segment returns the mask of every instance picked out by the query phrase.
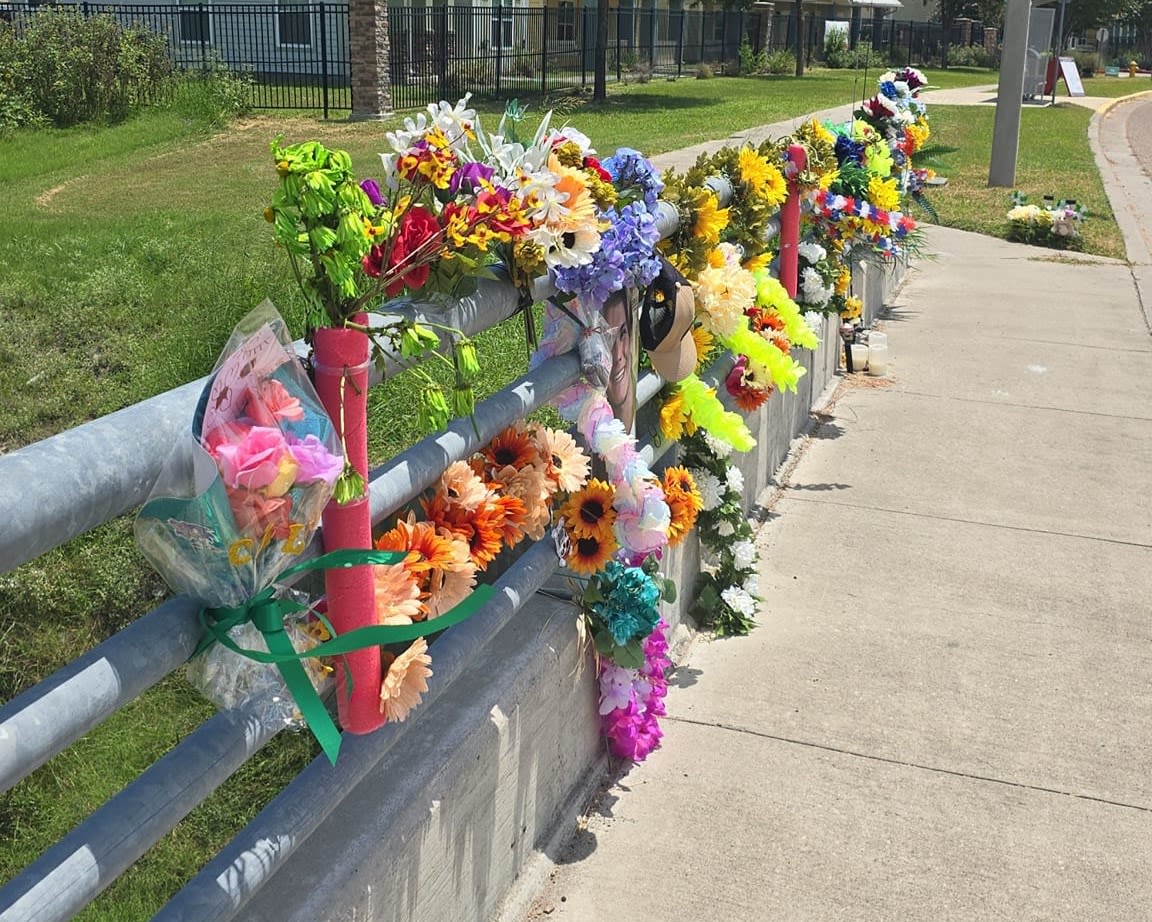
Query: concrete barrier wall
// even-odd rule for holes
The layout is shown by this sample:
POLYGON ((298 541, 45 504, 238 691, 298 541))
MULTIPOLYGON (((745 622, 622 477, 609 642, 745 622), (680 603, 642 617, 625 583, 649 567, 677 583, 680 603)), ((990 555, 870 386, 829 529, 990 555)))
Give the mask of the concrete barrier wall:
MULTIPOLYGON (((475 666, 428 708, 418 713, 402 744, 289 859, 244 909, 244 918, 261 922, 314 922, 330 920, 398 922, 486 922, 498 916, 521 875, 562 844, 608 767, 597 715, 597 687, 593 662, 577 630, 577 609, 569 603, 539 592, 487 647, 476 652, 475 666)), ((811 409, 833 386, 841 346, 836 321, 827 318, 820 348, 803 359, 808 370, 796 395, 777 394, 749 420, 758 447, 735 460, 746 478, 745 506, 749 511, 787 456, 794 439, 808 428, 811 409)), ((700 569, 698 546, 693 536, 667 556, 665 571, 680 587, 680 599, 665 612, 674 629, 673 648, 682 650, 694 627, 686 614, 700 569)), ((875 313, 900 280, 902 267, 893 272, 870 273, 858 281, 870 295, 875 313)), ((550 587, 563 592, 564 580, 554 578, 550 587)))

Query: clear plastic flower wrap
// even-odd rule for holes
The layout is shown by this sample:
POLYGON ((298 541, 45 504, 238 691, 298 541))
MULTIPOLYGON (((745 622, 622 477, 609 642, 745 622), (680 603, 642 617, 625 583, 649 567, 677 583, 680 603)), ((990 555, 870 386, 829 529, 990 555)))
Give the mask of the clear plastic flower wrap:
MULTIPOLYGON (((205 696, 220 708, 227 709, 244 706, 255 709, 259 719, 266 727, 281 723, 294 729, 302 729, 304 722, 300 709, 286 687, 284 678, 276 665, 256 662, 219 644, 213 644, 191 660, 186 667, 187 677, 205 696)), ((293 614, 286 617, 284 628, 294 648, 299 652, 309 650, 327 636, 316 634, 323 627, 310 615, 293 614)), ((334 681, 331 668, 319 659, 304 659, 302 663, 309 679, 319 695, 324 698, 331 690, 334 681)), ((240 647, 268 652, 268 647, 260 630, 249 621, 229 630, 229 637, 240 647)))
MULTIPOLYGON (((265 301, 237 325, 200 397, 189 432, 178 441, 134 524, 138 547, 174 591, 191 596, 216 615, 243 612, 256 601, 282 597, 286 590, 270 588, 310 543, 345 461, 338 436, 296 354, 287 327, 270 302, 265 301)), ((278 666, 261 663, 214 642, 200 651, 189 665, 189 677, 208 698, 224 709, 258 701, 261 713, 273 721, 297 722, 300 714, 278 666)), ((322 628, 307 612, 286 617, 283 626, 291 645, 299 652, 320 642, 322 628)), ((264 633, 281 625, 261 625, 238 615, 226 635, 240 649, 267 650, 264 633)), ((306 659, 303 669, 315 687, 324 677, 324 666, 306 659)), ((301 607, 298 599, 284 608, 301 607)))

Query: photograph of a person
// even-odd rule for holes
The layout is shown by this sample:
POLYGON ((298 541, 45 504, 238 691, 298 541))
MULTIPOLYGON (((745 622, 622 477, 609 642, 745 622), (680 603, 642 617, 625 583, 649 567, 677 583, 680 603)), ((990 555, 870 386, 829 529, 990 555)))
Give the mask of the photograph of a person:
POLYGON ((626 289, 612 294, 605 303, 603 313, 608 336, 612 344, 612 367, 606 391, 606 396, 616 415, 630 432, 634 427, 636 408, 636 358, 634 351, 635 300, 632 290, 626 289))

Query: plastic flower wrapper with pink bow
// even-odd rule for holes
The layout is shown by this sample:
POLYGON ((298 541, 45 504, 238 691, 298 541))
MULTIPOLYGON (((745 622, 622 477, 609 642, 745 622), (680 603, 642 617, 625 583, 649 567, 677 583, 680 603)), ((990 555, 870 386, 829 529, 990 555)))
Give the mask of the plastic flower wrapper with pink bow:
POLYGON ((325 720, 333 735, 336 731, 314 688, 322 688, 326 670, 317 659, 299 659, 298 651, 308 651, 328 633, 296 595, 276 587, 278 581, 325 564, 297 561, 309 544, 345 464, 337 434, 297 357, 284 322, 267 300, 238 324, 200 397, 188 437, 178 442, 134 525, 139 548, 173 589, 201 601, 205 640, 189 665, 189 679, 222 709, 255 704, 263 720, 298 725, 304 719, 320 738, 325 720))

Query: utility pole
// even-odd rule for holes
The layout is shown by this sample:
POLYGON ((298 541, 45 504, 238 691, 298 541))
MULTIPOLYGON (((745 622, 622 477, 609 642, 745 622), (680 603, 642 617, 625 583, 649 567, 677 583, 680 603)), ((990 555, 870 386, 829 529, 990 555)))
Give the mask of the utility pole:
POLYGON ((1004 39, 988 185, 992 187, 1014 187, 1020 128, 1025 66, 1027 51, 1031 0, 1008 0, 1004 28, 1004 39))
POLYGON ((1055 43, 1055 65, 1053 77, 1052 99, 1050 104, 1055 105, 1056 101, 1057 88, 1060 76, 1060 69, 1059 60, 1063 50, 1063 33, 1067 0, 1060 0, 1059 5, 1059 10, 1058 25, 1055 43))

